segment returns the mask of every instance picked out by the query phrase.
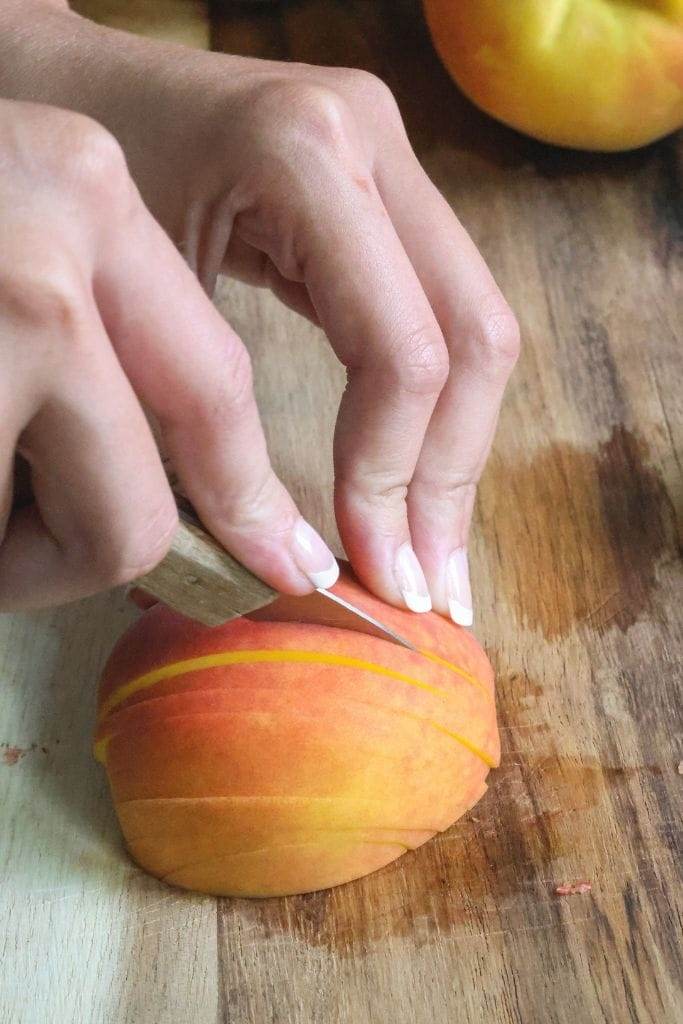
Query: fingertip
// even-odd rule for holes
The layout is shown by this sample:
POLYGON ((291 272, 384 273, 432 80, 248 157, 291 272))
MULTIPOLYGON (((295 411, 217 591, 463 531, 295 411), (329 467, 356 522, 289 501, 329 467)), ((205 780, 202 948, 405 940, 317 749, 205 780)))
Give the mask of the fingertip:
POLYGON ((329 590, 335 585, 339 578, 340 572, 339 566, 335 559, 333 566, 332 564, 328 570, 316 573, 309 573, 309 578, 316 588, 320 590, 329 590))
POLYGON ((307 521, 300 517, 297 521, 292 532, 292 554, 297 567, 308 579, 316 589, 328 589, 336 583, 339 577, 339 566, 333 553, 319 534, 307 521))
POLYGON ((397 550, 394 562, 394 574, 403 602, 409 610, 418 613, 425 613, 431 610, 432 602, 424 572, 410 542, 404 542, 397 550))
POLYGON ((399 543, 398 547, 385 541, 376 547, 371 544, 363 545, 358 552, 353 545, 349 545, 349 553, 352 566, 356 574, 369 590, 382 600, 393 606, 406 609, 417 614, 423 614, 432 610, 433 606, 431 597, 424 573, 410 541, 399 543))
POLYGON ((429 595, 422 595, 410 592, 401 592, 407 608, 411 611, 417 613, 426 613, 432 610, 432 603, 429 595))
POLYGON ((473 609, 461 604, 455 599, 451 598, 448 602, 449 613, 451 618, 455 624, 468 628, 473 625, 473 609))
POLYGON ((468 553, 466 548, 462 546, 454 550, 448 558, 446 570, 446 582, 448 606, 451 617, 455 623, 469 628, 473 623, 473 606, 471 590, 468 553))

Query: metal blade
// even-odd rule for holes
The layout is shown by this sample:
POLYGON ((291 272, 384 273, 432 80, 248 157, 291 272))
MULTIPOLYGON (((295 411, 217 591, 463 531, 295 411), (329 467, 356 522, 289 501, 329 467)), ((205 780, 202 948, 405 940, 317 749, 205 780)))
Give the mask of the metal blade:
POLYGON ((285 621, 325 625, 363 633, 378 638, 390 641, 403 647, 414 651, 418 649, 409 641, 360 608, 327 590, 320 589, 308 595, 298 597, 289 595, 281 595, 270 604, 249 613, 246 617, 259 621, 285 621))

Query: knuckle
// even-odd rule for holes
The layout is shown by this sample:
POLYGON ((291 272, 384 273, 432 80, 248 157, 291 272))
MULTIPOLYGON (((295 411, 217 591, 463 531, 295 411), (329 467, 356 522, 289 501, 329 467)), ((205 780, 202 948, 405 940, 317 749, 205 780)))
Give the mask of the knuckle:
POLYGON ((147 574, 163 559, 169 549, 178 525, 178 514, 175 504, 170 496, 151 513, 144 517, 136 527, 120 538, 102 538, 93 545, 93 550, 87 553, 88 561, 93 568, 99 584, 108 587, 124 584, 147 574))
POLYGON ((188 423, 192 424, 202 436, 213 438, 225 431, 239 429, 248 413, 254 411, 255 403, 252 363, 249 353, 239 338, 235 335, 228 339, 221 353, 220 363, 204 387, 193 386, 160 420, 164 430, 183 431, 188 423))
POLYGON ((383 119, 388 119, 392 121, 400 121, 401 117, 398 105, 393 93, 387 84, 375 74, 361 69, 351 69, 344 68, 335 71, 341 86, 355 101, 361 104, 364 109, 370 109, 383 119))
POLYGON ((273 471, 268 467, 265 472, 238 491, 223 490, 219 495, 214 495, 209 510, 211 522, 219 524, 233 536, 242 540, 260 538, 266 533, 270 541, 286 540, 290 535, 299 514, 286 498, 283 486, 273 471))
POLYGON ((53 259, 46 253, 39 257, 23 259, 18 255, 13 265, 4 267, 0 273, 0 301, 5 315, 37 329, 49 329, 61 338, 74 335, 83 318, 84 300, 76 275, 61 258, 53 259))
POLYGON ((70 118, 68 128, 61 136, 58 152, 53 155, 61 178, 79 190, 79 194, 101 202, 111 202, 130 192, 131 180, 122 148, 113 135, 94 121, 84 116, 76 115, 70 118))
POLYGON ((358 500, 376 510, 393 511, 397 509, 404 509, 409 487, 405 482, 399 481, 386 474, 366 472, 348 481, 353 485, 358 496, 358 500))
POLYGON ((481 471, 480 465, 474 463, 465 469, 451 469, 446 477, 435 478, 416 474, 411 483, 411 493, 423 501, 428 501, 432 509, 439 510, 443 507, 447 511, 470 504, 471 506, 475 496, 481 471))
POLYGON ((227 372, 225 376, 226 384, 226 399, 233 412, 238 412, 253 401, 253 371, 251 357, 245 346, 238 338, 234 338, 229 350, 229 363, 227 372))
POLYGON ((507 376, 515 365, 520 353, 520 333, 518 324, 513 312, 502 297, 497 297, 483 307, 478 319, 474 335, 475 356, 483 370, 496 376, 500 375, 507 376))
POLYGON ((253 374, 251 358, 244 344, 236 336, 228 344, 224 351, 225 364, 223 370, 219 375, 210 394, 206 393, 198 396, 198 407, 195 414, 212 430, 227 422, 232 423, 238 420, 254 400, 253 383, 253 374))
POLYGON ((335 503, 337 510, 346 520, 350 519, 375 536, 394 539, 405 521, 408 485, 399 471, 384 471, 373 468, 351 465, 338 468, 335 477, 335 503))
POLYGON ((296 145, 321 151, 339 151, 346 147, 351 133, 352 115, 349 105, 337 89, 316 83, 299 81, 281 83, 270 89, 267 99, 270 116, 274 118, 276 127, 287 135, 296 145))
POLYGON ((439 394, 445 385, 450 369, 448 351, 444 342, 432 328, 417 330, 407 336, 397 348, 394 358, 394 372, 399 385, 406 391, 413 394, 430 396, 439 394))

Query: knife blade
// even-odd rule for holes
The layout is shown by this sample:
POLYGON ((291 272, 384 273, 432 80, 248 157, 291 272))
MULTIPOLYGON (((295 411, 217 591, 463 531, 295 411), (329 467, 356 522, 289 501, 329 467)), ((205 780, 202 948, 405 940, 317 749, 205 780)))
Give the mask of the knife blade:
POLYGON ((248 618, 258 621, 282 621, 310 623, 361 632, 374 637, 390 641, 413 651, 418 650, 412 643, 363 609, 329 590, 319 589, 305 596, 280 595, 271 603, 247 614, 248 618))
POLYGON ((181 510, 177 532, 167 555, 154 569, 137 579, 133 585, 152 595, 175 610, 208 626, 215 626, 243 615, 261 621, 311 622, 358 631, 387 640, 411 650, 416 649, 412 643, 367 612, 328 590, 321 589, 300 597, 280 594, 257 577, 235 559, 187 512, 181 510))

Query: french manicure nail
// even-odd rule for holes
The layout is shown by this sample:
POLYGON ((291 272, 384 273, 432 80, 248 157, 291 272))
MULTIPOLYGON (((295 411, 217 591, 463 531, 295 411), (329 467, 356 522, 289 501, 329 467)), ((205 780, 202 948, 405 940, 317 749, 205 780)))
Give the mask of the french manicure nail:
POLYGON ((294 557, 298 567, 308 578, 317 589, 328 589, 335 584, 339 576, 339 566, 333 554, 313 527, 301 517, 296 524, 293 531, 294 549, 294 557))
POLYGON ((467 550, 462 546, 451 553, 447 565, 447 594, 449 611, 452 619, 455 623, 469 628, 473 623, 473 612, 469 573, 467 550))
POLYGON ((428 588, 423 571, 410 543, 406 542, 397 551, 394 570, 397 582, 406 606, 412 611, 421 613, 430 611, 432 606, 428 588))

